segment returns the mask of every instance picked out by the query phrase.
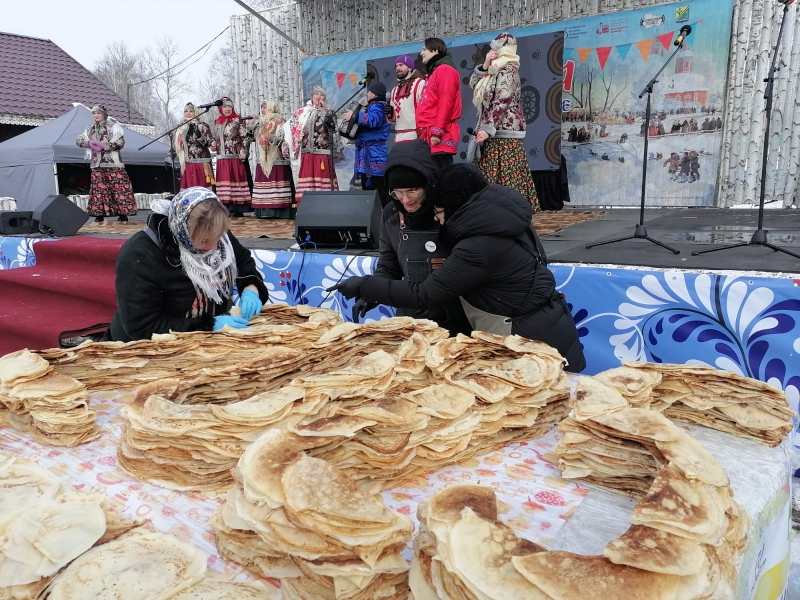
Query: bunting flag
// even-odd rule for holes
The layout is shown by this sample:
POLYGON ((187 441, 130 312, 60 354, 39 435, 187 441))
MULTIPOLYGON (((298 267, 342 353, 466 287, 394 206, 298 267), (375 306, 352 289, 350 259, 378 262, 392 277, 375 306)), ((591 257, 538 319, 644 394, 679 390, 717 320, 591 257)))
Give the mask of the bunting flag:
POLYGON ((613 47, 609 46, 607 47, 600 47, 596 48, 596 51, 601 70, 604 70, 606 64, 609 56, 613 47))
POLYGON ((351 85, 354 86, 357 84, 359 78, 359 74, 355 73, 348 75, 351 85))
POLYGON ((636 45, 639 50, 644 61, 647 62, 653 42, 653 38, 649 38, 636 43, 636 45))
POLYGON ((592 50, 591 48, 578 48, 577 51, 581 64, 585 63, 585 62, 589 56, 591 54, 592 50))
POLYGON ((675 33, 674 31, 672 32, 666 33, 662 35, 657 37, 657 41, 658 40, 665 50, 669 50, 671 44, 675 33))
POLYGON ((632 44, 628 43, 629 44, 624 44, 616 46, 617 51, 620 57, 624 62, 626 60, 627 56, 632 44))
POLYGON ((342 86, 346 77, 346 73, 336 73, 336 78, 339 90, 342 86))

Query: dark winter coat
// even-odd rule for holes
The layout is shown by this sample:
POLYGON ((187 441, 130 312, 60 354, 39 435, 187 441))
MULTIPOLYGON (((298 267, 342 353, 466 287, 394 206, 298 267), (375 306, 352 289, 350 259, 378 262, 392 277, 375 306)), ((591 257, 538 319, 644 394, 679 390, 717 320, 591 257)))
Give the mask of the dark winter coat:
POLYGON ((556 348, 569 362, 569 370, 578 372, 585 368, 585 360, 574 322, 563 297, 556 292, 553 274, 536 260, 527 230, 531 224, 532 210, 530 202, 514 190, 502 186, 492 185, 473 196, 445 222, 445 235, 454 248, 444 264, 422 283, 410 283, 376 276, 366 277, 361 285, 361 294, 366 300, 401 307, 428 309, 461 298, 477 309, 490 313, 513 318, 511 332, 531 339, 543 341, 556 348))
MULTIPOLYGON (((178 246, 167 225, 167 216, 153 213, 148 222, 148 227, 159 242, 154 241, 145 230, 136 233, 123 246, 116 261, 116 295, 118 307, 114 315, 107 337, 115 341, 130 341, 150 338, 152 334, 161 333, 212 330, 215 316, 228 313, 232 304, 230 299, 224 304, 216 304, 210 301, 206 310, 198 316, 190 316, 198 305, 198 292, 181 267, 178 246)), ((268 301, 268 291, 249 251, 229 232, 229 236, 235 255, 238 272, 236 286, 240 291, 249 285, 256 285, 262 304, 268 301)))
MULTIPOLYGON (((379 248, 380 253, 374 275, 381 278, 397 280, 408 278, 399 258, 399 248, 401 232, 400 216, 402 214, 406 229, 413 231, 428 231, 435 235, 434 240, 439 249, 449 249, 449 242, 440 233, 441 226, 434 218, 434 203, 428 198, 415 213, 408 213, 400 201, 394 200, 385 207, 382 214, 379 248)), ((397 314, 430 319, 449 330, 451 335, 459 333, 469 334, 471 329, 458 299, 429 310, 400 310, 397 314)), ((423 174, 428 181, 432 178, 436 168, 429 151, 420 152, 417 147, 423 142, 415 141, 397 145, 393 149, 387 164, 387 172, 394 166, 402 166, 411 168, 423 174)))

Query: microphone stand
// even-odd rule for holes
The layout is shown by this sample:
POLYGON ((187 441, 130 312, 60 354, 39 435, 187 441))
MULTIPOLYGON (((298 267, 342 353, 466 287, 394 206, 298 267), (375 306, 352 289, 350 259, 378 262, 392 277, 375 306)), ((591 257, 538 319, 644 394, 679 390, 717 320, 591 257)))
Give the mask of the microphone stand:
POLYGON ((175 177, 174 156, 171 155, 174 150, 173 139, 173 133, 180 127, 190 122, 198 120, 203 115, 210 111, 210 107, 208 107, 191 119, 187 120, 168 130, 162 133, 147 143, 138 148, 137 151, 140 151, 152 144, 162 137, 169 136, 170 142, 170 161, 172 188, 173 194, 177 193, 175 189, 175 177))
POLYGON ((333 144, 334 137, 333 133, 336 128, 336 121, 334 117, 349 103, 367 87, 367 82, 371 77, 367 76, 356 91, 336 109, 328 112, 324 118, 325 125, 328 132, 328 138, 330 154, 330 172, 329 170, 331 191, 334 191, 334 142, 333 144))
POLYGON ((654 86, 661 74, 676 55, 683 47, 683 41, 681 41, 677 48, 670 57, 666 60, 661 68, 647 84, 639 96, 640 99, 647 94, 645 117, 643 171, 642 176, 642 186, 640 202, 640 218, 633 234, 628 236, 587 245, 587 249, 599 246, 635 239, 644 239, 679 255, 680 251, 650 237, 644 224, 646 193, 647 165, 648 161, 649 131, 651 116, 651 98, 654 86))
POLYGON ((762 246, 791 256, 800 259, 800 255, 769 243, 767 234, 769 232, 763 229, 764 212, 770 135, 770 128, 773 100, 775 74, 781 69, 778 65, 779 51, 787 15, 791 2, 785 2, 780 27, 768 77, 763 81, 767 83, 764 97, 766 101, 765 114, 765 131, 762 163, 758 220, 757 228, 750 241, 698 251, 692 252, 693 256, 745 246, 762 246))

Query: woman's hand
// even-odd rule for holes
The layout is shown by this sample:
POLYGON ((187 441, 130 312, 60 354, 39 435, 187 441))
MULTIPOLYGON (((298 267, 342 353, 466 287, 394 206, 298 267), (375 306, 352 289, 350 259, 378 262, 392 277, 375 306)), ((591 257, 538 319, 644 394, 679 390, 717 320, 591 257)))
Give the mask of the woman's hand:
POLYGON ((499 57, 499 53, 494 50, 490 50, 487 54, 483 67, 484 70, 488 70, 491 63, 499 57))
POLYGON ((488 139, 490 136, 487 132, 483 130, 479 130, 476 135, 476 141, 477 143, 481 143, 488 139))

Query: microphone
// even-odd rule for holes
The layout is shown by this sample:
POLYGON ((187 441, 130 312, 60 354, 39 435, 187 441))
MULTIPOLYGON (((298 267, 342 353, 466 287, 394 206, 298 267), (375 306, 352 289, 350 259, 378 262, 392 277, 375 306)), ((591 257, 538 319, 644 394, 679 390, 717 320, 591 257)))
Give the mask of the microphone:
POLYGON ((212 107, 217 107, 222 106, 224 100, 220 99, 211 103, 203 104, 198 106, 197 108, 200 109, 204 109, 212 107))
POLYGON ((692 27, 689 25, 684 25, 681 29, 679 34, 677 38, 675 39, 674 44, 675 46, 679 46, 683 43, 685 39, 692 31, 692 27))
POLYGON ((358 84, 363 86, 364 85, 370 80, 374 77, 372 73, 367 73, 366 76, 359 81, 358 84))

